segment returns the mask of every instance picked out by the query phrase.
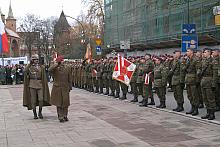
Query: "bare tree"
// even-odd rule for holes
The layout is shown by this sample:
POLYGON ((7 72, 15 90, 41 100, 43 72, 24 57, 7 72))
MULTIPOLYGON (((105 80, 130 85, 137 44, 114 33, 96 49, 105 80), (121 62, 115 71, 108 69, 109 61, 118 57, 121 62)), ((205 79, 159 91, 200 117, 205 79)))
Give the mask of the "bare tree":
POLYGON ((40 23, 40 21, 39 17, 36 16, 32 14, 27 14, 21 21, 21 23, 19 27, 18 26, 19 34, 24 41, 25 45, 27 46, 29 57, 31 57, 32 53, 32 48, 34 44, 35 44, 37 39, 40 37, 38 33, 37 34, 36 30, 40 23))
POLYGON ((104 5, 103 0, 82 0, 82 3, 86 6, 84 7, 88 7, 87 19, 88 19, 89 24, 93 25, 97 25, 97 29, 98 33, 97 35, 101 35, 99 36, 103 37, 104 29, 104 21, 105 17, 104 12, 104 5))

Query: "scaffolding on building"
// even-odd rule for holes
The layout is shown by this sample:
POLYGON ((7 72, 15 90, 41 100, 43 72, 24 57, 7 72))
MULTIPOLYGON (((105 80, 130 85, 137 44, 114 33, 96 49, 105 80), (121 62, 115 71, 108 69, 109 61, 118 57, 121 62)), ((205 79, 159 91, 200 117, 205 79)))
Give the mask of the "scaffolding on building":
POLYGON ((199 35, 199 44, 214 43, 219 42, 217 38, 220 38, 219 34, 220 28, 214 24, 213 7, 219 5, 219 0, 105 0, 105 44, 114 48, 119 48, 120 41, 128 40, 131 42, 132 48, 166 48, 171 47, 180 46, 181 40, 182 24, 188 23, 195 23, 197 28, 197 32, 199 35))

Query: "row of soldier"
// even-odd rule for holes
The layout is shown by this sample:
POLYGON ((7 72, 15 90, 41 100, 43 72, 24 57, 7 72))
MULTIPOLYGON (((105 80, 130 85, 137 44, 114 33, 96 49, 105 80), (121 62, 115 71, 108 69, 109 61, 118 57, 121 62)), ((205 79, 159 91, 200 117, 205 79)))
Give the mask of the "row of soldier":
POLYGON ((2 66, 0 64, 0 85, 12 85, 14 81, 16 83, 14 84, 19 84, 23 82, 23 78, 24 74, 23 75, 24 66, 21 64, 15 64, 17 65, 8 66, 10 65, 2 66))
MULTIPOLYGON (((199 114, 198 109, 205 106, 207 110, 207 114, 201 118, 211 120, 215 119, 215 112, 220 110, 220 66, 219 62, 220 52, 218 49, 213 49, 205 48, 203 51, 199 50, 195 51, 191 49, 187 49, 186 55, 181 55, 181 51, 177 50, 173 52, 173 55, 154 56, 147 54, 141 57, 128 57, 128 59, 137 66, 137 67, 130 81, 131 92, 135 98, 130 102, 138 102, 138 97, 140 94, 143 98, 143 100, 139 102, 141 107, 146 107, 149 105, 155 105, 153 94, 153 90, 155 90, 157 95, 160 100, 160 104, 156 108, 166 108, 166 88, 168 84, 172 89, 177 105, 178 106, 172 110, 178 112, 185 111, 183 106, 184 102, 183 90, 186 88, 187 94, 187 98, 189 99, 191 106, 191 110, 185 113, 195 116, 199 114), (145 84, 144 80, 146 74, 150 74, 150 80, 149 84, 145 84)), ((70 64, 72 69, 73 85, 74 87, 86 89, 91 92, 100 93, 124 100, 128 92, 128 87, 127 85, 112 78, 113 73, 117 58, 109 58, 107 59, 93 60, 89 63, 85 61, 81 62, 75 62, 70 64), (122 95, 120 98, 120 91, 122 91, 122 95)))

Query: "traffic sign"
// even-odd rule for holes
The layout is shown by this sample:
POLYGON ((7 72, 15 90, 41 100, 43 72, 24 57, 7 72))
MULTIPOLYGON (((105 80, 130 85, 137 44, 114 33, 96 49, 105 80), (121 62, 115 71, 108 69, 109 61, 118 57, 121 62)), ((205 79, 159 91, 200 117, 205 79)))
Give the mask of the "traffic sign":
POLYGON ((182 52, 187 52, 185 51, 189 48, 193 49, 197 49, 198 47, 198 36, 196 35, 190 35, 192 36, 188 35, 183 35, 182 38, 182 52))
POLYGON ((101 55, 102 50, 101 52, 101 46, 96 46, 96 51, 97 55, 101 55))
POLYGON ((183 24, 182 27, 182 34, 185 35, 196 34, 196 24, 183 24))
POLYGON ((120 41, 120 49, 125 49, 123 50, 130 49, 130 41, 120 41))
POLYGON ((97 38, 95 39, 96 45, 100 46, 102 42, 103 41, 99 38, 97 38))

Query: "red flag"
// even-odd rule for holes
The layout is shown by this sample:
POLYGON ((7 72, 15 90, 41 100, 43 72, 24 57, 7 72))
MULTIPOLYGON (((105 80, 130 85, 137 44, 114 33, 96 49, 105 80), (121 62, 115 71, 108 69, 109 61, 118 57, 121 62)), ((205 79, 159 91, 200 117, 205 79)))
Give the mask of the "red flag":
POLYGON ((136 65, 129 61, 125 58, 121 56, 118 53, 118 60, 115 66, 114 71, 112 77, 114 79, 124 83, 124 84, 129 85, 131 79, 134 72, 136 68, 136 65))

